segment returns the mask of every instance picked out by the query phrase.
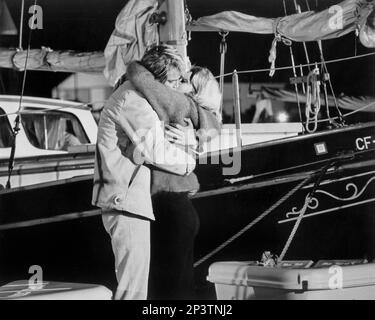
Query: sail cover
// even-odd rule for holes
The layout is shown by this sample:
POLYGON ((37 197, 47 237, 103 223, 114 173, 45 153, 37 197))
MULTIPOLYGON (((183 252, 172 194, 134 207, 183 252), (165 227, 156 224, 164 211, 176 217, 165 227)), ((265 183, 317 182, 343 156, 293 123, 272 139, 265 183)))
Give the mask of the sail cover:
POLYGON ((150 24, 150 18, 157 8, 158 4, 158 0, 129 0, 116 19, 115 28, 108 42, 104 52, 106 64, 104 74, 110 85, 114 86, 117 81, 126 71, 127 64, 134 59, 138 60, 141 58, 147 47, 154 43, 158 42, 158 35, 157 24, 150 24))
POLYGON ((219 31, 219 30, 265 34, 279 34, 284 37, 294 41, 310 41, 323 40, 340 37, 350 32, 355 30, 363 24, 374 9, 375 0, 347 0, 340 3, 320 12, 309 11, 279 18, 266 18, 256 17, 238 12, 234 11, 226 11, 213 15, 202 17, 191 23, 186 30, 195 31, 219 31))

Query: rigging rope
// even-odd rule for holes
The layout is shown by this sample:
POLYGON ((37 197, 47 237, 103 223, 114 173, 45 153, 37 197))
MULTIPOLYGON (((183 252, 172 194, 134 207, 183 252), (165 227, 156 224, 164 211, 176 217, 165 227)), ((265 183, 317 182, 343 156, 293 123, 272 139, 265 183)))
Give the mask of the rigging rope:
MULTIPOLYGON (((219 47, 220 53, 220 75, 223 75, 225 70, 225 58, 227 50, 227 45, 226 38, 230 32, 226 31, 227 32, 222 31, 218 33, 222 38, 220 44, 220 49, 219 47)), ((221 76, 219 80, 219 87, 222 94, 220 108, 219 114, 221 115, 222 114, 224 90, 224 77, 221 76)))
MULTIPOLYGON (((222 75, 224 74, 225 64, 225 57, 227 50, 227 45, 226 38, 229 33, 229 32, 225 31, 227 32, 220 31, 219 34, 222 38, 221 39, 219 50, 220 52, 220 75, 222 75)), ((223 81, 221 76, 220 79, 220 89, 223 93, 223 81)))
POLYGON ((299 226, 301 221, 302 221, 303 217, 307 210, 310 202, 313 197, 315 192, 320 184, 321 181, 324 175, 326 174, 327 170, 338 162, 337 160, 330 162, 328 165, 324 166, 315 183, 312 190, 308 194, 305 199, 305 202, 303 208, 302 208, 293 228, 281 253, 278 259, 279 261, 283 260, 294 238, 299 226))
MULTIPOLYGON (((341 112, 339 109, 335 93, 333 87, 330 77, 328 77, 328 81, 333 98, 337 113, 338 113, 339 121, 340 119, 341 124, 344 124, 344 120, 343 120, 341 112)), ((321 63, 322 69, 325 73, 329 74, 326 64, 323 51, 322 43, 321 41, 317 41, 318 46, 321 58, 321 63)), ((327 99, 328 101, 328 96, 327 99)))
POLYGON ((307 183, 308 183, 314 174, 311 174, 276 202, 259 216, 252 221, 242 229, 226 241, 213 250, 209 253, 194 263, 194 268, 198 267, 201 264, 226 247, 243 234, 264 218, 280 205, 287 200, 292 196, 307 183))
POLYGON ((91 210, 66 214, 58 215, 52 217, 29 220, 25 221, 9 223, 0 225, 0 231, 10 230, 22 228, 42 225, 51 223, 62 222, 78 219, 96 216, 102 214, 102 209, 94 209, 91 210))
POLYGON ((278 256, 278 261, 282 262, 284 258, 296 233, 304 215, 306 212, 309 204, 312 198, 312 195, 311 197, 309 193, 307 197, 306 197, 304 205, 297 219, 289 237, 288 238, 286 243, 279 257, 278 256))
POLYGON ((275 63, 276 63, 277 51, 277 44, 278 42, 282 42, 287 46, 291 46, 293 42, 289 39, 284 37, 280 34, 277 31, 277 25, 281 19, 280 20, 279 18, 275 24, 275 36, 272 42, 270 53, 268 60, 271 64, 269 75, 272 78, 276 70, 275 63))
POLYGON ((318 67, 317 66, 307 75, 307 85, 306 106, 305 110, 306 122, 306 131, 309 133, 314 133, 317 129, 318 121, 318 117, 320 110, 321 106, 320 93, 320 82, 319 78, 320 74, 318 67), (312 128, 310 127, 311 123, 314 124, 312 128), (313 107, 312 105, 313 102, 313 107))

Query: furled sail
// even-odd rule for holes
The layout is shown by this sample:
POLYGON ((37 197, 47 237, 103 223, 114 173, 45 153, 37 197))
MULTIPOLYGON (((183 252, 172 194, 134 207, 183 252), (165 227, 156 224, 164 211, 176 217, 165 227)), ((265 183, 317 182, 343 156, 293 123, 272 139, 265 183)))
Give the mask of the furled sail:
MULTIPOLYGON (((64 72, 83 72, 88 73, 92 72, 97 73, 103 71, 105 64, 104 56, 102 52, 87 52, 65 51, 54 51, 48 48, 44 48, 40 49, 31 49, 28 55, 26 68, 29 70, 64 72)), ((10 49, 0 48, 0 68, 13 68, 20 71, 24 70, 26 61, 27 51, 25 50, 10 49)))
MULTIPOLYGON (((108 42, 104 52, 89 52, 61 51, 54 51, 48 48, 35 49, 29 50, 26 69, 31 70, 46 71, 98 73, 103 72, 112 86, 126 70, 126 65, 129 61, 141 58, 147 46, 158 41, 157 25, 150 22, 150 18, 156 9, 158 4, 158 0, 129 0, 125 6, 119 14, 116 20, 115 28, 108 42)), ((14 49, 0 48, 0 68, 12 68, 21 71, 25 69, 27 51, 14 49)))
POLYGON ((256 17, 238 12, 234 11, 226 11, 213 15, 202 17, 191 23, 186 30, 195 31, 217 31, 221 30, 239 32, 243 32, 263 34, 277 34, 294 41, 310 41, 323 40, 340 37, 352 31, 355 31, 359 26, 363 25, 370 13, 374 11, 375 1, 361 0, 347 0, 340 3, 320 12, 309 11, 278 18, 266 18, 256 17))

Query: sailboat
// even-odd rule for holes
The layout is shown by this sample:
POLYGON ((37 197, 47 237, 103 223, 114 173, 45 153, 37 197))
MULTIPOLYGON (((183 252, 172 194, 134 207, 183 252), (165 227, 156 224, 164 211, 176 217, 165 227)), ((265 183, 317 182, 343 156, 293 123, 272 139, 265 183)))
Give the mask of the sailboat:
MULTIPOLYGON (((216 260, 258 260, 265 250, 283 254, 284 258, 317 261, 323 259, 373 259, 375 244, 371 229, 375 221, 371 214, 375 197, 375 122, 346 125, 345 117, 334 102, 335 117, 330 115, 327 87, 329 80, 326 63, 323 59, 311 66, 310 74, 293 77, 295 87, 304 85, 306 89, 307 111, 299 124, 290 131, 284 123, 281 132, 269 125, 269 133, 279 132, 271 138, 264 132, 257 139, 254 132, 260 129, 241 123, 238 88, 238 72, 232 72, 233 82, 235 123, 231 125, 232 130, 230 144, 213 147, 199 159, 196 171, 202 189, 192 199, 201 219, 201 227, 195 244, 197 289, 205 297, 213 298, 213 285, 206 281, 209 266, 216 260), (326 119, 318 119, 319 109, 324 107, 326 119), (288 251, 282 250, 288 242, 288 251)), ((48 270, 50 277, 91 282, 100 275, 104 285, 113 285, 112 256, 109 242, 101 224, 100 210, 91 206, 92 176, 85 176, 25 188, 0 191, 0 275, 14 279, 25 273, 29 265, 38 263, 48 270)), ((277 70, 275 63, 278 42, 289 44, 293 41, 318 41, 341 36, 359 29, 360 37, 366 46, 373 46, 373 25, 367 21, 374 15, 374 1, 347 0, 339 4, 342 11, 342 28, 326 28, 334 13, 329 9, 316 13, 311 11, 274 19, 257 18, 231 11, 191 21, 183 1, 165 0, 159 8, 157 1, 137 2, 145 6, 138 16, 146 23, 144 39, 124 48, 115 31, 109 42, 105 55, 97 54, 98 60, 87 58, 90 54, 81 54, 78 67, 67 67, 67 71, 81 71, 88 62, 87 71, 102 69, 105 58, 108 80, 113 82, 126 67, 126 61, 119 58, 125 56, 130 59, 139 58, 146 44, 155 40, 175 45, 185 59, 189 32, 217 31, 270 33, 276 35, 270 49, 271 74, 277 70)), ((48 56, 54 53, 45 50, 32 69, 54 68, 48 56)), ((0 57, 0 66, 11 66, 9 56, 15 53, 5 52, 0 57)), ((122 13, 133 8, 130 0, 122 13)), ((69 51, 66 61, 77 56, 69 51)), ((58 68, 64 68, 64 62, 58 68)))

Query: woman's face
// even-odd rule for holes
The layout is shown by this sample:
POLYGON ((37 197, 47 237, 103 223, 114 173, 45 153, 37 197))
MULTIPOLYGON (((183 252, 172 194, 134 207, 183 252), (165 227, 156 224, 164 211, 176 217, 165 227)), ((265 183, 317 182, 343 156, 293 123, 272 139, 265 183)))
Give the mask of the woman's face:
POLYGON ((192 93, 193 91, 193 87, 190 83, 184 82, 183 84, 182 82, 178 88, 178 91, 184 93, 192 93))

